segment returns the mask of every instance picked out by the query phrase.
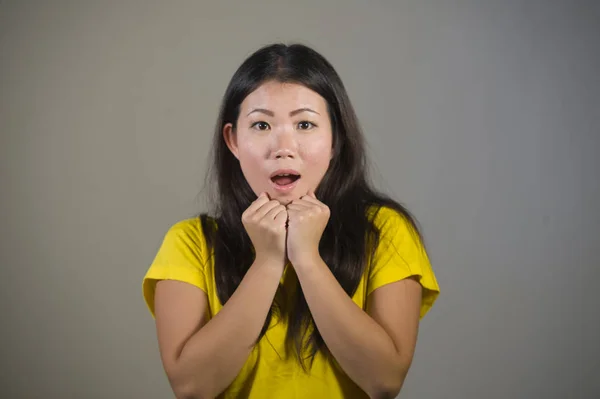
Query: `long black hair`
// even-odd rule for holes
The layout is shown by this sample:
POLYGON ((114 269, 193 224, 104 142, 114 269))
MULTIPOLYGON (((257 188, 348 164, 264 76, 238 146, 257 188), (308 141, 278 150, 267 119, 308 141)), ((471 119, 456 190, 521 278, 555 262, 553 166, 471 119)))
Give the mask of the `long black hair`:
MULTIPOLYGON (((321 95, 327 102, 333 137, 333 156, 328 169, 316 191, 316 197, 330 208, 330 219, 323 233, 319 246, 321 256, 347 294, 353 296, 369 260, 379 241, 379 232, 373 223, 373 213, 368 212, 370 208, 390 207, 403 216, 420 236, 415 220, 403 206, 389 197, 374 190, 367 179, 367 164, 363 134, 343 83, 331 64, 320 53, 302 44, 274 44, 259 49, 247 58, 236 71, 226 89, 215 128, 213 146, 206 182, 212 195, 212 218, 207 213, 200 215, 209 250, 213 248, 216 285, 219 299, 224 305, 236 289, 254 260, 253 245, 241 222, 241 215, 257 197, 247 182, 241 170, 239 162, 229 150, 223 138, 224 125, 231 123, 235 132, 241 104, 245 98, 262 84, 268 81, 288 82, 302 85, 321 95)), ((258 339, 263 337, 275 312, 289 316, 287 343, 294 348, 301 365, 305 368, 303 354, 307 348, 311 363, 319 349, 328 354, 322 338, 314 323, 302 290, 297 288, 291 302, 284 304, 276 298, 270 310, 258 339)))

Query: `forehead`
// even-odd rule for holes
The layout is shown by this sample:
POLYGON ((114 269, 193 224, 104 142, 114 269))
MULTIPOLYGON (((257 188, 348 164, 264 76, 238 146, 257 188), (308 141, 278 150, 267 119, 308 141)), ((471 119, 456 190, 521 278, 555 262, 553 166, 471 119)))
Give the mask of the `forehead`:
POLYGON ((242 115, 244 115, 256 108, 262 108, 270 110, 276 113, 288 113, 296 109, 305 107, 310 108, 322 114, 327 108, 325 100, 319 94, 308 88, 302 85, 294 83, 285 83, 270 81, 264 83, 246 97, 241 105, 242 115))

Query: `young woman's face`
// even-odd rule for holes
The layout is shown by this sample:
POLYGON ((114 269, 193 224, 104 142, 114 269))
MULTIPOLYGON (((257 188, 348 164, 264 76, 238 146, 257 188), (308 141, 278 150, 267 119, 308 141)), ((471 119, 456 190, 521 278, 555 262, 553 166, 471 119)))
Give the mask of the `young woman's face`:
POLYGON ((245 98, 241 105, 236 130, 233 131, 231 123, 225 126, 223 134, 229 149, 239 161, 243 173, 250 186, 257 195, 264 191, 285 205, 317 188, 328 168, 332 155, 332 130, 326 102, 320 95, 302 85, 270 81, 265 83, 245 98))

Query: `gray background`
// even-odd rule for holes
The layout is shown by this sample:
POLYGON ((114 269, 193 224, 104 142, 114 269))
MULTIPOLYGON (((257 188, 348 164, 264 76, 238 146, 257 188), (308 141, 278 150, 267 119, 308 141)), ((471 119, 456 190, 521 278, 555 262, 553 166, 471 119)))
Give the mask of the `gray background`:
POLYGON ((275 41, 300 41, 315 47, 331 60, 343 78, 365 129, 377 184, 407 204, 421 221, 443 294, 423 322, 415 360, 401 398, 600 398, 600 312, 598 299, 600 228, 600 123, 600 5, 593 1, 321 1, 170 1, 13 1, 0 1, 0 40, 1 316, 0 397, 13 398, 167 398, 172 396, 159 359, 153 322, 141 298, 141 280, 168 226, 203 209, 200 193, 218 103, 235 68, 257 47, 275 41))

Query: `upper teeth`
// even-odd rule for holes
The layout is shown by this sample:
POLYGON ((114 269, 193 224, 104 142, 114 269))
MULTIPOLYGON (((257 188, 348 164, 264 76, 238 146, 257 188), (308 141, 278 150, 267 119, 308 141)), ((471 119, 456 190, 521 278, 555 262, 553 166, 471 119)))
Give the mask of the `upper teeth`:
POLYGON ((290 174, 280 174, 277 176, 290 176, 290 174))

